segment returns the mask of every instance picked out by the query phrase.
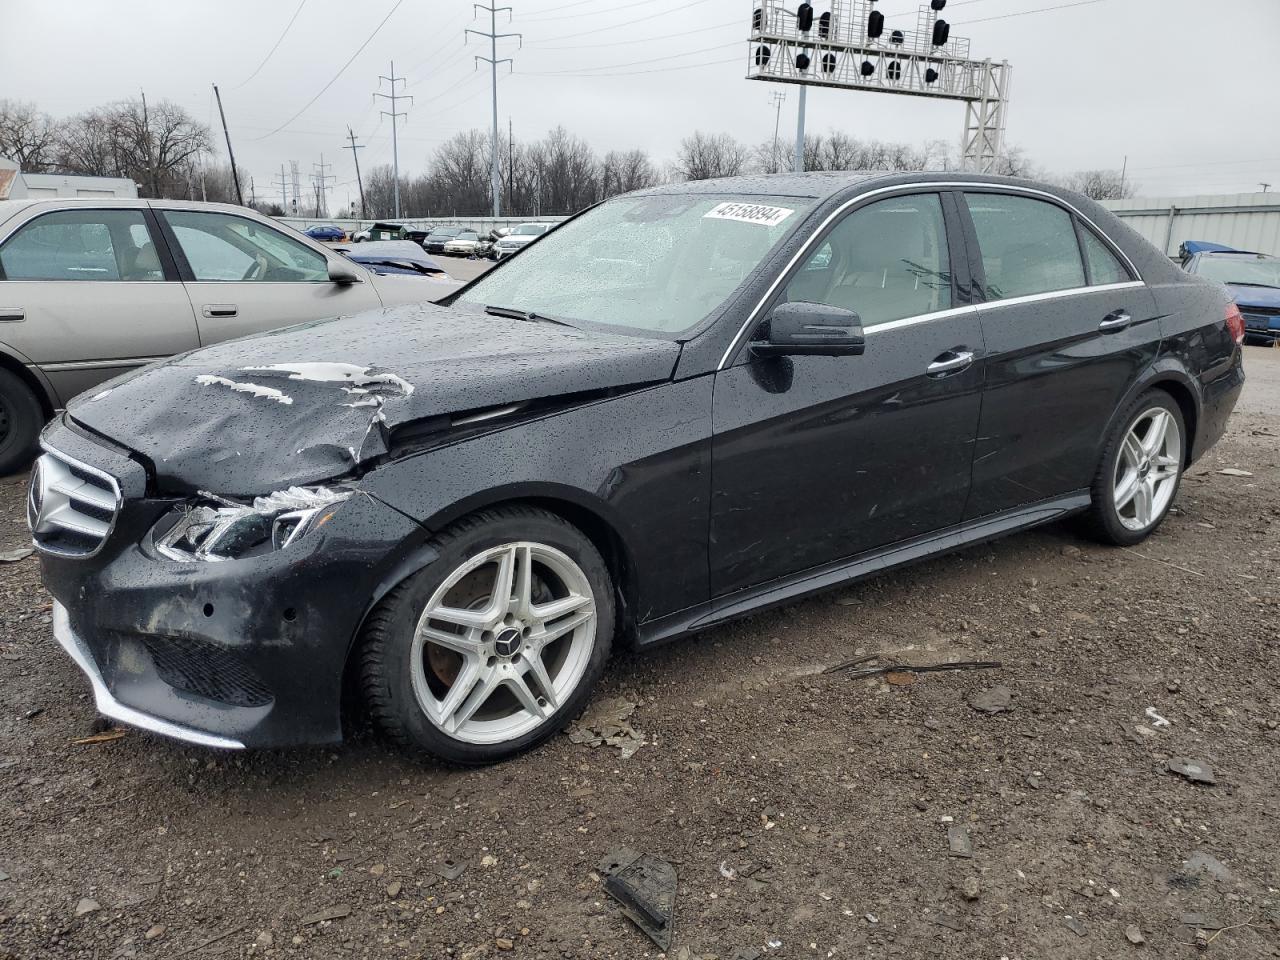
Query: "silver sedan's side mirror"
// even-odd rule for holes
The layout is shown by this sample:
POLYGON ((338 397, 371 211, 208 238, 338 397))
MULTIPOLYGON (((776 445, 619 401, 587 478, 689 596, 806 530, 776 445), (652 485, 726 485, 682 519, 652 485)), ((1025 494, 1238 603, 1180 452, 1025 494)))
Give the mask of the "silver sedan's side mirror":
POLYGON ((328 279, 336 284, 347 285, 363 282, 362 278, 353 266, 329 260, 328 269, 328 279))

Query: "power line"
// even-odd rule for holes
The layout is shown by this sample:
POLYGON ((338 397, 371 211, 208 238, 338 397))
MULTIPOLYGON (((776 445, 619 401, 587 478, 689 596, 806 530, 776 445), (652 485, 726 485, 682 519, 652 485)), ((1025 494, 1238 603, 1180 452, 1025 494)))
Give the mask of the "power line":
POLYGON ((738 57, 685 65, 678 65, 662 68, 612 73, 559 73, 555 72, 547 73, 528 72, 522 71, 519 76, 535 76, 599 78, 623 77, 690 69, 695 69, 732 63, 741 63, 742 59, 738 57))
POLYGON ((246 85, 256 77, 273 55, 286 37, 308 0, 300 0, 298 6, 279 37, 250 76, 231 90, 237 90, 246 85))
POLYGON ((954 24, 956 26, 965 26, 1049 12, 1070 8, 1106 2, 1106 0, 1077 0, 1077 2, 1062 4, 1055 6, 1039 8, 977 19, 954 24))
POLYGON ((615 6, 611 5, 603 9, 590 10, 583 12, 558 16, 544 16, 540 13, 522 16, 522 20, 532 20, 540 22, 555 20, 573 19, 579 17, 614 13, 639 6, 651 6, 653 0, 633 0, 633 2, 615 6))
POLYGON ((279 126, 269 133, 254 139, 255 142, 266 139, 278 133, 299 117, 309 108, 337 81, 356 58, 372 41, 391 17, 401 6, 404 0, 396 0, 395 4, 388 13, 368 37, 343 65, 334 77, 325 84, 317 94, 313 97, 295 114, 279 126))
MULTIPOLYGON (((737 33, 741 33, 741 25, 733 23, 722 23, 706 27, 654 37, 643 37, 626 40, 590 44, 592 48, 620 46, 656 42, 664 40, 685 37, 693 34, 702 33, 718 30, 733 29, 737 33)), ((542 41, 529 41, 529 47, 539 50, 582 50, 581 45, 569 45, 557 47, 551 46, 544 46, 542 41)))
POLYGON ((672 16, 678 12, 682 13, 693 7, 709 2, 711 0, 690 0, 677 10, 665 10, 632 20, 571 34, 548 38, 544 38, 544 42, 553 42, 590 35, 632 25, 661 17, 672 16))
POLYGON ((711 52, 741 45, 741 41, 736 40, 730 42, 696 50, 671 55, 664 57, 648 58, 644 60, 614 64, 598 67, 583 67, 560 71, 521 72, 522 75, 550 76, 555 75, 590 75, 598 71, 611 71, 616 69, 637 66, 711 52))

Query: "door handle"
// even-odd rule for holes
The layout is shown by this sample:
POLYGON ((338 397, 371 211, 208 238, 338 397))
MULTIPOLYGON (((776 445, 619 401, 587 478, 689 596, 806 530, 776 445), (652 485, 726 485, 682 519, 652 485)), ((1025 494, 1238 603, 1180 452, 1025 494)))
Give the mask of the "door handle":
POLYGON ((25 319, 25 310, 21 307, 0 307, 0 321, 18 322, 25 319))
POLYGON ((965 369, 971 365, 975 356, 972 351, 962 350, 947 351, 932 362, 927 368, 927 374, 931 376, 937 376, 959 371, 965 369))
POLYGON ((1126 310, 1121 309, 1112 312, 1103 318, 1099 325, 1099 330, 1103 332, 1119 331, 1124 329, 1131 325, 1132 321, 1132 317, 1126 310))
POLYGON ((206 304, 202 310, 203 316, 207 318, 228 318, 238 316, 238 307, 234 304, 206 304))

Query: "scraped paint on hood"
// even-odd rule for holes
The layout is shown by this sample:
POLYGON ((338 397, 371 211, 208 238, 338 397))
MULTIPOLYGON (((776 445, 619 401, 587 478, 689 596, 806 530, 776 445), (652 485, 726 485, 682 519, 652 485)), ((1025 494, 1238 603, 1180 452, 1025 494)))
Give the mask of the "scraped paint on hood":
POLYGON ((388 453, 391 429, 433 417, 564 395, 669 380, 681 348, 673 341, 584 331, 566 326, 493 317, 424 303, 304 324, 213 346, 146 367, 68 405, 73 421, 144 456, 151 463, 159 490, 178 494, 209 490, 224 496, 249 497, 347 475, 358 465, 388 453))

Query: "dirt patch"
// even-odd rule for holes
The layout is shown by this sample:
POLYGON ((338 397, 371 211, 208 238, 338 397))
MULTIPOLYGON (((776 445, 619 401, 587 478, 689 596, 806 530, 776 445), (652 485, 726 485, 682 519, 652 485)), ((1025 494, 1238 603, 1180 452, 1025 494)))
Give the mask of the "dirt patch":
MULTIPOLYGON (((1280 616, 1280 419, 1262 403, 1234 416, 1227 440, 1188 475, 1175 513, 1153 539, 1130 551, 1093 546, 1065 526, 1049 527, 873 579, 654 652, 616 658, 598 696, 636 704, 624 720, 644 737, 634 755, 562 736, 536 753, 490 769, 460 772, 416 765, 367 737, 333 750, 222 755, 136 733, 101 740, 85 681, 55 646, 34 558, 0 567, 0 958, 265 957, 658 957, 658 952, 604 892, 597 863, 622 846, 671 861, 679 876, 671 957, 1111 958, 1120 956, 1280 958, 1280 846, 1275 797, 1280 775, 1280 694, 1275 683, 1280 616), (912 665, 955 660, 1002 661, 1002 670, 915 674, 911 683, 820 673, 825 667, 872 652, 912 665), (1208 766, 1212 785, 1171 771, 1170 761, 1208 766), (1007 710, 977 710, 997 686, 1008 687, 1007 710)), ((0 551, 24 544, 23 481, 0 484, 0 551)))

